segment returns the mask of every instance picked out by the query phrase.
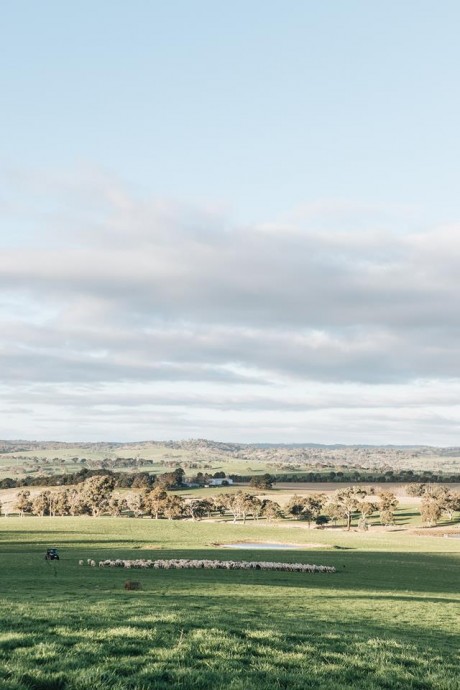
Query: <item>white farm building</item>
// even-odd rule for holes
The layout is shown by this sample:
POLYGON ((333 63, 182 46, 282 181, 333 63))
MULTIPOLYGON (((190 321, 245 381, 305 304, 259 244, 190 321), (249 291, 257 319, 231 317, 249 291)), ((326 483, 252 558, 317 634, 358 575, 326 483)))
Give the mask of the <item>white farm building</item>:
POLYGON ((220 486, 233 485, 233 480, 229 478, 210 478, 207 483, 208 486, 220 486))

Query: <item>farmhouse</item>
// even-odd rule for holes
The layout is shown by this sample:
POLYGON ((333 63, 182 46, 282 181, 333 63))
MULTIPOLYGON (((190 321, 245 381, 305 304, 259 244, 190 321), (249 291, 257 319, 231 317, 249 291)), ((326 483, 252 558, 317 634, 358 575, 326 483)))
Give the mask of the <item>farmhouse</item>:
POLYGON ((233 480, 229 478, 224 477, 222 478, 210 478, 207 483, 208 486, 222 486, 233 485, 233 480))

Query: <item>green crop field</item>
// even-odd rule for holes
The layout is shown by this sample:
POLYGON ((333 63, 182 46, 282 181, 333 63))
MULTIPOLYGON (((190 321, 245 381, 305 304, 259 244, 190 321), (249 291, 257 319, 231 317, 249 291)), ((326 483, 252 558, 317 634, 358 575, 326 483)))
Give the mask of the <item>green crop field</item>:
POLYGON ((177 688, 247 690, 262 688, 375 690, 380 689, 458 690, 458 651, 460 620, 459 540, 412 535, 403 531, 348 533, 338 529, 323 530, 294 529, 285 524, 272 526, 101 518, 45 518, 0 518, 0 687, 4 690, 137 690, 177 688), (112 558, 200 557, 316 563, 336 566, 337 574, 270 573, 261 571, 145 570, 102 569, 79 565, 78 560, 112 558), (312 549, 285 551, 233 551, 212 545, 244 540, 314 544, 312 549), (46 546, 58 546, 62 557, 58 563, 44 561, 46 546), (129 578, 141 581, 142 591, 124 591, 123 582, 129 578))

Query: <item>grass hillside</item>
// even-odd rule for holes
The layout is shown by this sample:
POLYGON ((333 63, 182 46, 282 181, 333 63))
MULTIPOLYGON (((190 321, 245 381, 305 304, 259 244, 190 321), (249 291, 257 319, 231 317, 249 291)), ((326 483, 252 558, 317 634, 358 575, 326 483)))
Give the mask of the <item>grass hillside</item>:
POLYGON ((55 442, 0 441, 0 479, 7 477, 15 478, 37 474, 50 475, 77 471, 84 467, 131 471, 145 471, 160 473, 180 464, 190 476, 199 471, 212 473, 223 471, 228 474, 251 475, 267 472, 277 475, 311 472, 391 472, 409 471, 454 474, 460 473, 460 448, 404 447, 320 446, 312 444, 276 445, 223 443, 205 440, 123 443, 85 443, 75 444, 55 442))
POLYGON ((405 532, 347 533, 340 530, 294 530, 288 526, 242 525, 101 518, 31 518, 0 519, 0 687, 5 690, 103 690, 192 689, 243 690, 263 688, 378 689, 458 690, 459 596, 458 583, 460 540, 409 535, 405 532), (191 557, 307 562, 336 566, 337 574, 320 575, 250 571, 140 571, 108 570, 78 565, 78 559, 191 557), (232 551, 211 545, 244 540, 316 544, 315 548, 295 551, 232 551), (59 546, 62 559, 56 564, 44 561, 43 554, 47 546, 59 546), (127 578, 141 580, 142 591, 126 592, 122 585, 127 578))

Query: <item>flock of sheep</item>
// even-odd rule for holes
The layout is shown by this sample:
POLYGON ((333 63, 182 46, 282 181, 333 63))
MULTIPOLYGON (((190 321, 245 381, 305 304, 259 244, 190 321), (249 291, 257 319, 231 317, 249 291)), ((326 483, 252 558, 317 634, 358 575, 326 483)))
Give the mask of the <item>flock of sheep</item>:
MULTIPOLYGON (((200 560, 183 559, 157 560, 138 559, 134 560, 126 560, 120 559, 112 560, 109 559, 98 562, 98 566, 102 568, 116 568, 114 567, 129 569, 133 568, 142 569, 202 569, 249 570, 258 570, 292 572, 321 573, 333 573, 337 571, 334 567, 318 565, 294 563, 261 562, 239 561, 225 561, 204 559, 200 560)), ((87 559, 88 566, 96 567, 97 564, 95 560, 87 559)), ((84 566, 84 561, 80 559, 79 564, 84 566)))

